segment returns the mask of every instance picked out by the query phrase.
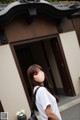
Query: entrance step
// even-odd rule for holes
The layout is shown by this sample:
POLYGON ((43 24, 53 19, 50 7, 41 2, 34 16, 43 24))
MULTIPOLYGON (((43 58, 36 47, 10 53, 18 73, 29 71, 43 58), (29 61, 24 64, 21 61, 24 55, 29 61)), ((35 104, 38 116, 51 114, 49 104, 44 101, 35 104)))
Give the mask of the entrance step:
POLYGON ((80 95, 73 97, 61 96, 60 98, 60 102, 58 104, 60 112, 61 112, 67 109, 80 103, 80 95))

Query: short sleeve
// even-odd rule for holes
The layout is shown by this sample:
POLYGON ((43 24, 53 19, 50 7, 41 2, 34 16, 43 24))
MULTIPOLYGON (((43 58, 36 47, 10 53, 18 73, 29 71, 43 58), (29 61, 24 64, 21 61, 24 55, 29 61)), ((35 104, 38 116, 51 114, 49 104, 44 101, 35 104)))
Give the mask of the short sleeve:
POLYGON ((51 104, 49 100, 47 92, 48 92, 46 88, 42 87, 41 87, 39 91, 40 91, 40 93, 38 97, 39 97, 39 101, 43 109, 45 110, 48 105, 52 105, 51 104))

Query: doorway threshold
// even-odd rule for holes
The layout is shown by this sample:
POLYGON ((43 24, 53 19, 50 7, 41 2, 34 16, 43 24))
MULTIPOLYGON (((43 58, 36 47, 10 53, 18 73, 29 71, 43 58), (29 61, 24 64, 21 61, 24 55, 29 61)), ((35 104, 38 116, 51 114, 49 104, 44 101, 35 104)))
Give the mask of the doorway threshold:
POLYGON ((74 97, 66 96, 59 96, 60 100, 58 104, 59 108, 60 113, 61 112, 69 108, 74 106, 75 105, 79 104, 80 102, 80 95, 78 95, 74 97))

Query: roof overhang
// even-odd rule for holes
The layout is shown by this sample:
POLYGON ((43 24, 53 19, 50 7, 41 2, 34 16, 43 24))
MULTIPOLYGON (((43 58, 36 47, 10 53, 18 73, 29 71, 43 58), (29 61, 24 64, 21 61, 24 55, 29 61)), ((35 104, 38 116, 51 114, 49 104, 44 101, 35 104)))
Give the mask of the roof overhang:
POLYGON ((48 14, 46 15, 53 17, 51 18, 55 18, 59 19, 63 17, 68 17, 70 16, 79 10, 80 10, 80 5, 74 5, 76 4, 71 5, 67 5, 61 6, 57 4, 51 4, 45 1, 33 2, 22 2, 16 1, 18 2, 14 2, 10 4, 1 11, 0 12, 0 26, 4 25, 8 22, 12 20, 15 16, 22 14, 27 14, 25 15, 33 16, 41 14, 48 14))

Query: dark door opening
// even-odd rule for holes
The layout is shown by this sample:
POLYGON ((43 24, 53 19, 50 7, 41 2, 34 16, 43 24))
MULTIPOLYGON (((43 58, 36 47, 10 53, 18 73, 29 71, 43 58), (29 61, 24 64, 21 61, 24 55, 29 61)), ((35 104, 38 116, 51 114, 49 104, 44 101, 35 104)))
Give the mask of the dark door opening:
POLYGON ((49 63, 47 59, 47 57, 44 51, 43 44, 42 46, 42 41, 37 41, 39 42, 29 43, 25 45, 22 45, 15 47, 15 51, 17 56, 18 62, 19 60, 19 64, 21 68, 21 69, 25 82, 28 92, 30 98, 31 100, 32 94, 32 87, 29 80, 28 81, 27 74, 27 70, 30 65, 34 64, 38 64, 42 66, 44 68, 49 79, 48 79, 50 83, 51 84, 53 89, 55 92, 56 94, 57 92, 56 87, 52 73, 50 69, 49 63))
POLYGON ((74 89, 71 82, 70 76, 69 76, 67 71, 69 71, 65 69, 66 64, 64 62, 62 54, 60 47, 60 45, 58 41, 58 38, 56 37, 54 38, 53 38, 42 40, 38 40, 34 42, 30 42, 30 44, 28 40, 28 43, 24 44, 24 43, 19 45, 19 44, 12 45, 14 49, 14 54, 16 54, 16 57, 19 63, 20 69, 21 69, 25 84, 25 85, 27 89, 27 93, 26 93, 28 97, 29 104, 31 104, 32 91, 32 87, 29 80, 28 81, 27 74, 27 69, 30 65, 34 64, 38 64, 42 66, 46 71, 48 78, 48 79, 52 86, 53 90, 57 94, 61 94, 58 92, 58 88, 62 86, 62 88, 64 92, 65 95, 72 96, 75 94, 74 89), (56 72, 54 77, 54 71, 56 71, 57 70, 52 68, 54 68, 54 66, 53 62, 55 58, 57 69, 58 69, 58 74, 61 76, 57 78, 59 80, 56 80, 55 76, 57 76, 56 74, 57 72, 56 72), (64 64, 64 68, 63 66, 64 64), (61 84, 63 85, 60 85, 61 84))

